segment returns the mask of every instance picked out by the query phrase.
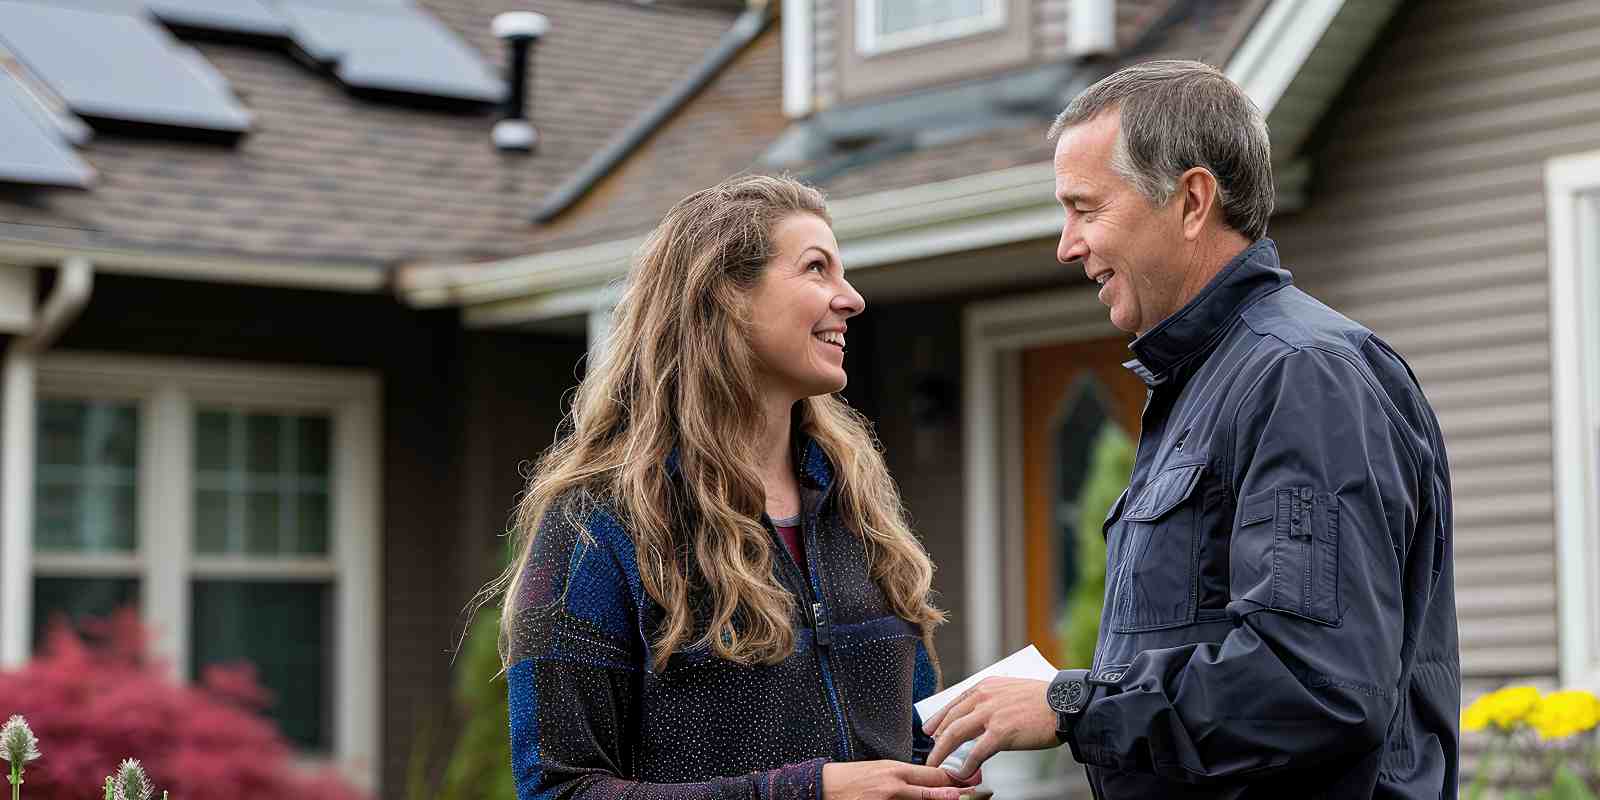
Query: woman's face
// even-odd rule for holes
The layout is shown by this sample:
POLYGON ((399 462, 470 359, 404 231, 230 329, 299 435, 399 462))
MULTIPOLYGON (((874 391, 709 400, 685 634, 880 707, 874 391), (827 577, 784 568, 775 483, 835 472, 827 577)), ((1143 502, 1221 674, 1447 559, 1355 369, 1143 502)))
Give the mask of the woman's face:
POLYGON ((774 254, 751 297, 751 315, 754 326, 754 349, 767 392, 782 394, 789 401, 841 391, 848 381, 844 367, 846 320, 864 311, 865 302, 845 278, 835 238, 827 223, 810 213, 796 213, 780 221, 773 229, 774 254))

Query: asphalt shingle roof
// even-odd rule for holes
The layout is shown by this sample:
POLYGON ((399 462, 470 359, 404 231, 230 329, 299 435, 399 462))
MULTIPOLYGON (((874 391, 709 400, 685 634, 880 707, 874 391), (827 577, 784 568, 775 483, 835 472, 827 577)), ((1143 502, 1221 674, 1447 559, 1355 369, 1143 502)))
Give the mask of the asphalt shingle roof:
MULTIPOLYGON (((488 27, 497 12, 533 9, 549 16, 553 28, 535 53, 531 109, 543 141, 536 156, 501 153, 489 141, 494 115, 438 112, 362 100, 279 52, 243 44, 195 43, 256 117, 255 129, 236 146, 101 136, 79 151, 100 173, 90 192, 0 185, 0 236, 277 258, 390 263, 463 263, 552 250, 642 234, 678 197, 736 172, 765 169, 758 159, 789 124, 782 112, 782 37, 775 23, 571 209, 545 226, 529 222, 536 204, 706 56, 735 19, 729 12, 659 8, 609 0, 421 0, 428 9, 498 66, 506 57, 488 27)), ((831 198, 840 198, 1049 160, 1042 120, 889 157, 832 175, 822 186, 831 198)), ((1251 0, 1215 0, 1150 40, 1138 57, 1212 57, 1251 0)), ((1129 0, 1119 4, 1119 40, 1127 48, 1160 21, 1173 0, 1129 0)))

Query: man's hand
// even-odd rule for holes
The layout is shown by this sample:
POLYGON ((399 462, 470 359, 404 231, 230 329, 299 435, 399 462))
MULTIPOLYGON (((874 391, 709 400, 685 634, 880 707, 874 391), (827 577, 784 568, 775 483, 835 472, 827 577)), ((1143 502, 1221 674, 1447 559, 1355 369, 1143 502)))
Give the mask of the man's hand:
POLYGON ((823 765, 822 780, 822 800, 959 800, 970 783, 957 780, 941 769, 886 760, 882 761, 831 763, 823 765))
POLYGON ((1004 750, 1034 750, 1051 748, 1059 744, 1056 734, 1058 718, 1045 699, 1050 682, 1010 678, 987 678, 960 695, 924 725, 924 732, 934 737, 935 745, 927 760, 929 765, 937 765, 968 740, 976 740, 973 751, 964 759, 963 768, 969 776, 995 753, 1004 750))

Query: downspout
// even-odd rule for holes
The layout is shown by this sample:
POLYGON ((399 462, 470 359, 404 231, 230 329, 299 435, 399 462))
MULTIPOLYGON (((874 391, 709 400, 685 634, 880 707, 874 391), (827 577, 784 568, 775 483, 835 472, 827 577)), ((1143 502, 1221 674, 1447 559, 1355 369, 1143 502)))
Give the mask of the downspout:
POLYGON ((32 616, 31 569, 33 541, 33 517, 36 422, 37 359, 81 313, 93 290, 93 270, 89 259, 74 255, 62 263, 55 283, 31 329, 10 341, 0 373, 0 462, 0 669, 12 669, 24 663, 30 652, 29 630, 32 616))

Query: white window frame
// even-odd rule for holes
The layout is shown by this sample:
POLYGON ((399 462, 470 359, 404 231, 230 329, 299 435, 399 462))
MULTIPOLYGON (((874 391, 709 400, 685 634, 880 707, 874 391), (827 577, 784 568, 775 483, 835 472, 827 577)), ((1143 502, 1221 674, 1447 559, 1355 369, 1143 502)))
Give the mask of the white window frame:
POLYGON ((154 651, 171 665, 175 679, 186 674, 190 654, 190 590, 193 580, 205 578, 286 580, 325 579, 333 585, 335 647, 332 656, 332 754, 335 765, 356 784, 369 791, 378 786, 381 664, 380 543, 380 382, 374 374, 358 370, 267 367, 228 362, 185 361, 92 354, 47 354, 39 360, 37 396, 137 401, 140 424, 138 468, 138 549, 131 555, 34 553, 26 571, 8 571, 8 579, 32 583, 35 574, 85 576, 134 573, 141 582, 142 618, 152 629, 154 651), (193 548, 194 419, 197 406, 268 412, 327 414, 331 423, 330 552, 326 557, 276 558, 264 564, 245 558, 196 555, 193 548))
POLYGON ((1007 23, 1009 0, 990 0, 989 10, 980 16, 954 20, 881 36, 877 29, 879 4, 883 0, 856 0, 856 42, 858 53, 869 56, 917 47, 932 43, 953 40, 1004 28, 1007 23))
POLYGON ((1558 561, 1561 681, 1566 686, 1600 688, 1600 542, 1594 534, 1600 527, 1600 273, 1600 232, 1594 225, 1600 218, 1600 151, 1549 160, 1545 169, 1549 246, 1552 357, 1553 443, 1558 561))

